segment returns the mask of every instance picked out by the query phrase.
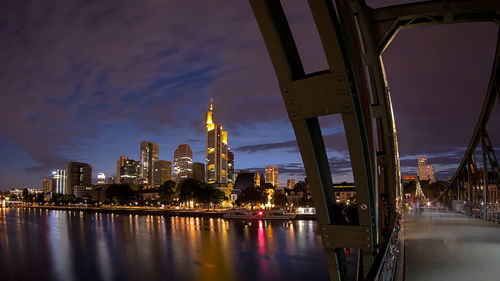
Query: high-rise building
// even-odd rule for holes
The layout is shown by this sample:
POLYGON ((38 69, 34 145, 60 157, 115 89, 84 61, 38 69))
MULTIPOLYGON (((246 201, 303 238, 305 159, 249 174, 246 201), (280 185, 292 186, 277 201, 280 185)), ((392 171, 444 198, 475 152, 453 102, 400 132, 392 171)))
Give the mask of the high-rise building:
POLYGON ((98 173, 97 178, 97 184, 105 184, 106 182, 106 178, 105 174, 101 172, 102 173, 98 173))
POLYGON ((153 163, 155 160, 159 160, 159 145, 155 143, 151 142, 143 141, 140 145, 140 168, 139 175, 140 179, 149 184, 153 184, 153 174, 154 172, 153 163))
POLYGON ((198 162, 194 162, 193 165, 193 179, 199 180, 201 181, 205 181, 205 165, 202 163, 198 162))
POLYGON ((287 189, 294 189, 295 183, 295 179, 291 178, 292 179, 287 179, 287 189))
POLYGON ((66 176, 67 175, 66 191, 65 194, 73 194, 73 186, 77 185, 78 186, 92 186, 92 170, 91 166, 87 163, 75 162, 71 162, 67 164, 66 176))
POLYGON ((428 165, 428 160, 426 156, 422 156, 418 158, 418 170, 417 172, 419 180, 427 180, 431 183, 435 182, 435 178, 433 165, 429 164, 428 165))
POLYGON ((234 166, 234 152, 232 151, 228 148, 227 166, 227 170, 228 176, 227 175, 228 183, 234 184, 236 177, 235 179, 234 166))
POLYGON ((222 125, 214 123, 213 118, 213 104, 211 99, 210 109, 207 113, 206 127, 207 131, 206 162, 206 178, 207 183, 219 186, 227 186, 228 180, 228 144, 227 131, 223 131, 222 125))
POLYGON ((172 178, 172 163, 171 161, 159 160, 155 160, 153 165, 154 169, 153 186, 157 187, 161 185, 172 178))
POLYGON ((54 180, 51 178, 45 178, 44 177, 42 186, 43 192, 53 192, 54 190, 54 180))
POLYGON ((266 180, 267 183, 271 183, 275 188, 279 188, 278 169, 278 167, 268 166, 265 168, 266 180))
POLYGON ((58 170, 56 170, 52 172, 54 184, 53 182, 53 188, 55 192, 55 193, 64 194, 65 194, 66 190, 66 180, 67 182, 66 170, 56 169, 58 170))
POLYGON ((177 149, 174 152, 174 167, 173 171, 176 181, 180 181, 189 178, 193 178, 193 164, 192 160, 193 154, 191 149, 187 143, 185 144, 179 144, 177 149))
POLYGON ((119 183, 137 184, 138 183, 140 164, 139 162, 124 156, 120 156, 120 157, 117 161, 117 171, 116 182, 119 183))

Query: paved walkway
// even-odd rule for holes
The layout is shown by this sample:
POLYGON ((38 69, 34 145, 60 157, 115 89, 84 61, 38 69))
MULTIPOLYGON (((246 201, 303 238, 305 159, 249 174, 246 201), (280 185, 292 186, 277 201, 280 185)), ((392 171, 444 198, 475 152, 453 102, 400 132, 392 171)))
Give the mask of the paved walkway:
POLYGON ((440 212, 431 209, 415 214, 405 216, 405 281, 440 280, 461 281, 500 280, 500 224, 485 221, 460 214, 440 212))

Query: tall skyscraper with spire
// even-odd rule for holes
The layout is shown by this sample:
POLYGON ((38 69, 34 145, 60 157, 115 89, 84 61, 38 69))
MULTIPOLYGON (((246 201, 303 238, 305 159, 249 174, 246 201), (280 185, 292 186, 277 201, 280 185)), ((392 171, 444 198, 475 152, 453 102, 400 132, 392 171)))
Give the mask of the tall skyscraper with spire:
POLYGON ((227 187, 228 181, 228 144, 227 131, 223 131, 222 125, 215 123, 213 119, 213 100, 211 99, 210 109, 208 110, 206 123, 207 135, 206 158, 206 182, 209 184, 214 184, 219 187, 227 187))

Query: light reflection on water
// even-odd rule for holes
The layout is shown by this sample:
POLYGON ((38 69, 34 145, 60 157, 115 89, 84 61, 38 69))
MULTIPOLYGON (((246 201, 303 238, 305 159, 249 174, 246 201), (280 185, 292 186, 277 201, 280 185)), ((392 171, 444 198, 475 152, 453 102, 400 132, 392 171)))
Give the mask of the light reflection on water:
POLYGON ((209 218, 193 218, 106 214, 30 209, 0 209, 0 280, 207 280, 328 280, 327 264, 317 229, 317 223, 313 221, 275 222, 257 221, 248 222, 209 218))

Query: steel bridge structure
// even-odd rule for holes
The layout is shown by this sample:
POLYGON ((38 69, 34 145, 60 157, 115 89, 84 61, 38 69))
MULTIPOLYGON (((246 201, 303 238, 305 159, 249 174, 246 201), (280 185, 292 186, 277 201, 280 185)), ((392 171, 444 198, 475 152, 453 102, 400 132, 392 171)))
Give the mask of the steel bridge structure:
MULTIPOLYGON (((323 244, 326 253, 331 280, 347 280, 349 276, 344 254, 344 248, 357 248, 356 280, 394 280, 399 259, 399 206, 402 201, 402 191, 397 136, 390 94, 381 57, 384 51, 400 30, 421 26, 470 22, 493 22, 500 25, 500 1, 463 1, 457 0, 420 2, 373 9, 362 0, 307 0, 328 62, 328 70, 306 74, 280 0, 249 0, 263 37, 275 71, 288 116, 293 127, 314 200, 323 244), (331 172, 318 117, 333 114, 341 115, 348 145, 356 191, 356 208, 351 221, 343 220, 333 194, 331 172)), ((500 181, 498 162, 486 130, 486 126, 495 101, 499 99, 500 84, 498 70, 500 51, 498 43, 495 61, 487 94, 480 117, 464 157, 443 197, 464 201, 471 215, 481 200, 484 206, 489 206, 487 185, 481 189, 480 182, 494 182, 497 189, 500 181), (481 180, 478 176, 473 154, 480 142, 482 146, 485 171, 481 180)), ((492 213, 485 207, 479 211, 486 218, 491 217, 492 213)))

